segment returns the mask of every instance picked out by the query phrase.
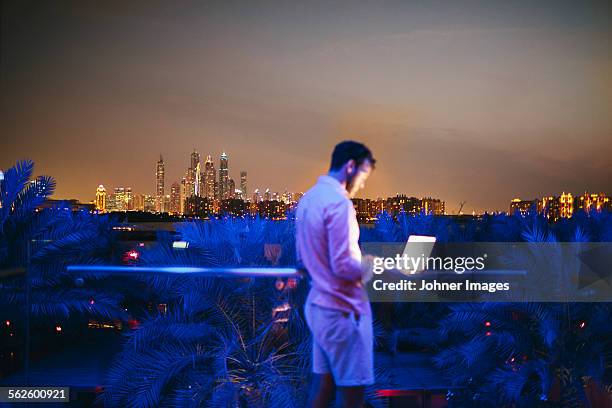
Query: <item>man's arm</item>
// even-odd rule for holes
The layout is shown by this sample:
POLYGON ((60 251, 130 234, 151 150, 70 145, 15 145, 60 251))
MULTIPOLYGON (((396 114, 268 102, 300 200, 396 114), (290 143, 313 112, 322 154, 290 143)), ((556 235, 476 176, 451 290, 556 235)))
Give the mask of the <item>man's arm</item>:
POLYGON ((358 244, 359 234, 359 229, 354 208, 350 200, 344 200, 334 204, 327 209, 326 218, 326 222, 329 252, 331 268, 333 272, 338 278, 358 282, 362 280, 362 255, 358 244))

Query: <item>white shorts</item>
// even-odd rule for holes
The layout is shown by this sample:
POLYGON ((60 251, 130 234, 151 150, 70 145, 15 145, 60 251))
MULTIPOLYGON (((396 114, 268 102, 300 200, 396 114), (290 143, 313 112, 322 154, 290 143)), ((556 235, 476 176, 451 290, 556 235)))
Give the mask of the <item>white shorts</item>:
POLYGON ((304 307, 306 321, 313 335, 313 351, 312 366, 314 374, 324 374, 331 373, 337 386, 359 386, 370 385, 374 383, 373 357, 373 342, 372 319, 371 315, 363 315, 357 320, 354 314, 335 309, 324 307, 307 302, 304 307))

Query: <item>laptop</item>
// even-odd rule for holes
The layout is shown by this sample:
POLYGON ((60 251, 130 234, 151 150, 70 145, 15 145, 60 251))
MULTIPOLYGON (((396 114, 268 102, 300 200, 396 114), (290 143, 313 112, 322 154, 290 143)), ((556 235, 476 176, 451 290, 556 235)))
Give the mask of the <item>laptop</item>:
POLYGON ((436 240, 436 236, 414 235, 410 235, 406 243, 402 256, 406 256, 412 258, 414 262, 409 263, 414 266, 407 269, 400 269, 401 272, 407 275, 412 275, 421 272, 425 269, 427 259, 432 253, 436 240))

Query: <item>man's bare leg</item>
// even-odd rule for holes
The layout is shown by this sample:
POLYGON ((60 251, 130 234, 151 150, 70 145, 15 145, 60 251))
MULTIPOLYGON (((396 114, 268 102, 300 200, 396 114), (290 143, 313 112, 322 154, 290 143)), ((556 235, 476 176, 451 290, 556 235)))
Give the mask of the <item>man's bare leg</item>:
POLYGON ((338 387, 340 395, 341 401, 341 407, 346 408, 360 408, 364 405, 365 389, 363 386, 356 386, 352 387, 338 387))
POLYGON ((333 377, 331 373, 325 374, 313 374, 313 379, 311 389, 310 400, 309 407, 316 408, 328 408, 334 396, 336 389, 333 377))

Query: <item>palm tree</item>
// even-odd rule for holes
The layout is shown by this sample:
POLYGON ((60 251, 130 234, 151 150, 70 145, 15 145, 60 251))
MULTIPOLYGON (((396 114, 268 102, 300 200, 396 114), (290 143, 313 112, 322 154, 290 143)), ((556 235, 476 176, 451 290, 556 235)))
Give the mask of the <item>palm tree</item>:
MULTIPOLYGON (((262 279, 239 279, 174 277, 152 276, 137 276, 147 289, 146 296, 166 305, 165 311, 141 316, 142 322, 138 329, 127 333, 124 349, 115 359, 108 376, 103 399, 107 406, 155 406, 280 407, 303 406, 310 351, 310 340, 299 309, 293 309, 284 294, 276 288, 273 281, 262 279), (272 310, 280 302, 289 306, 290 318, 286 321, 279 320, 272 310)), ((142 251, 139 263, 150 265, 214 266, 219 265, 261 265, 293 262, 292 255, 283 255, 283 245, 293 245, 293 226, 256 218, 225 220, 177 224, 176 228, 181 239, 189 242, 188 249, 173 250, 171 237, 161 236, 156 246, 142 251), (266 259, 265 243, 280 245, 273 259, 266 259)), ((302 296, 303 289, 297 289, 291 296, 302 296)))
POLYGON ((3 317, 13 318, 25 312, 28 304, 33 320, 45 324, 56 324, 67 319, 73 314, 111 319, 116 318, 125 318, 125 313, 120 304, 122 297, 119 292, 95 290, 104 277, 98 276, 81 276, 79 280, 67 274, 65 266, 71 263, 99 263, 108 261, 115 239, 112 233, 113 222, 108 217, 92 215, 86 212, 71 212, 61 208, 39 209, 40 205, 53 193, 55 182, 51 177, 40 176, 31 182, 34 165, 32 161, 19 161, 5 173, 1 188, 0 229, 0 267, 5 270, 0 295, 0 309, 3 317))
MULTIPOLYGON (((307 339, 306 333, 299 333, 299 316, 293 316, 288 324, 277 324, 269 308, 260 306, 271 296, 260 288, 256 296, 247 296, 248 291, 257 290, 247 282, 231 282, 217 278, 195 278, 188 282, 180 278, 173 286, 179 295, 169 303, 167 311, 144 317, 139 328, 128 333, 123 351, 116 357, 109 373, 103 401, 109 406, 199 406, 250 407, 271 406, 286 407, 302 405, 300 389, 303 385, 304 347, 301 343, 307 339)), ((162 291, 169 283, 164 282, 162 291)))
MULTIPOLYGON (((454 384, 465 388, 451 397, 452 406, 514 406, 518 407, 547 406, 550 396, 556 393, 561 407, 590 406, 583 389, 592 381, 609 389, 612 384, 612 330, 609 323, 612 318, 612 306, 608 303, 531 303, 483 303, 450 305, 450 313, 440 322, 439 335, 442 340, 439 346, 441 350, 435 359, 436 364, 443 369, 454 384)), ((543 242, 558 246, 553 229, 536 218, 530 218, 524 225, 523 238, 530 243, 543 242)), ((578 225, 574 232, 575 239, 585 238, 578 225)), ((556 267, 557 273, 564 273, 563 264, 556 267)))

